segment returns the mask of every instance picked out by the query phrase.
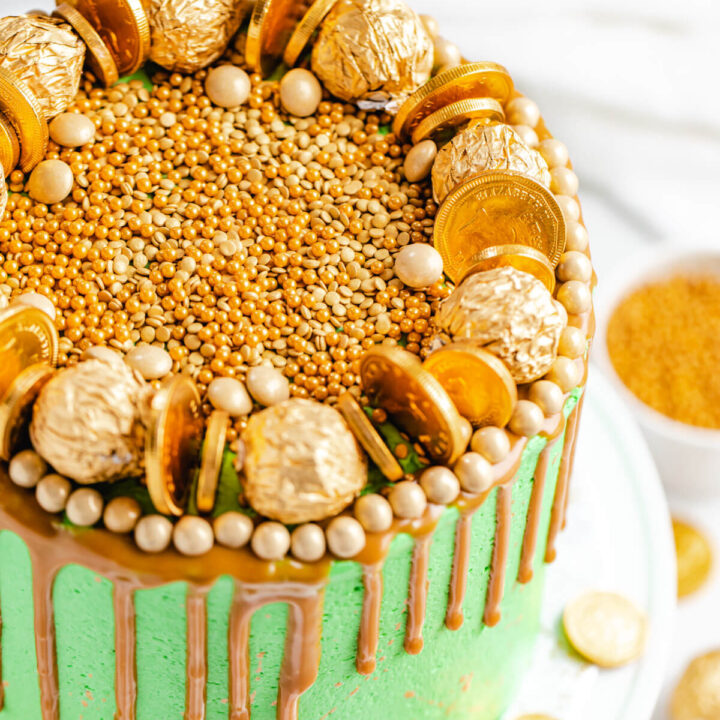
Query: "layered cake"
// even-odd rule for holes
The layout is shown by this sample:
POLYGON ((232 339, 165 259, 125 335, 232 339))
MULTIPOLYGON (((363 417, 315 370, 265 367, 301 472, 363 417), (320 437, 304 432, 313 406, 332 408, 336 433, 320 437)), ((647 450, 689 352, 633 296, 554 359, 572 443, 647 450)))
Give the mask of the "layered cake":
POLYGON ((563 527, 593 324, 591 291, 594 277, 567 149, 546 128, 535 103, 518 93, 506 68, 492 62, 467 62, 430 19, 397 0, 292 1, 72 0, 49 17, 36 13, 0 21, 0 457, 0 720, 347 719, 365 717, 498 719, 526 671, 539 626, 544 570, 563 527))

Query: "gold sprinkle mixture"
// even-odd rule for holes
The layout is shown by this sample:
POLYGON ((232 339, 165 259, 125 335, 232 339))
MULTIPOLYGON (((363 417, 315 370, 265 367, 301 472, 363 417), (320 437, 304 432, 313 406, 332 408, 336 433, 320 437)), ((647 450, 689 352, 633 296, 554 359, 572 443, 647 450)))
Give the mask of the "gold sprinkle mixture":
POLYGON ((720 278, 700 275, 679 275, 669 279, 646 285, 634 291, 617 306, 609 322, 607 334, 607 347, 613 366, 624 383, 640 400, 661 413, 684 423, 711 428, 720 428, 720 282, 720 278))
MULTIPOLYGON (((383 132, 391 117, 357 110, 349 104, 323 101, 314 117, 290 117, 280 108, 278 84, 252 74, 248 104, 232 111, 215 107, 204 92, 205 69, 189 76, 156 71, 150 91, 137 79, 101 90, 85 79, 69 111, 89 115, 97 130, 95 140, 73 150, 51 142, 45 157, 68 163, 75 183, 67 200, 48 206, 23 195, 29 178, 18 169, 10 174, 8 207, 0 225, 0 291, 8 300, 29 290, 47 296, 57 308, 56 325, 61 334, 59 366, 73 365, 89 346, 106 344, 125 353, 141 341, 168 349, 174 370, 194 377, 203 395, 214 377, 245 377, 248 368, 268 361, 291 379, 291 396, 333 402, 348 388, 358 395, 358 359, 366 348, 387 338, 404 341, 409 351, 424 356, 435 304, 452 290, 439 282, 422 292, 405 287, 393 273, 393 254, 407 243, 430 242, 436 208, 428 183, 409 184, 400 173, 403 159, 410 148, 383 132)), ((240 57, 231 52, 229 60, 240 65, 240 57)))

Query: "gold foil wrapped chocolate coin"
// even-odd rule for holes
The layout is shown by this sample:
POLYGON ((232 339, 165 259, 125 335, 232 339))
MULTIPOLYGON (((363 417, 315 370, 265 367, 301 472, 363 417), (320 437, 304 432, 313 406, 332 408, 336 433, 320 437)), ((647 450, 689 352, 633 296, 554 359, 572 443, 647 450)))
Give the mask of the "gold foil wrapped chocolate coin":
POLYGON ((85 45, 68 24, 58 19, 39 15, 0 18, 0 66, 12 72, 35 96, 46 120, 64 111, 72 101, 78 91, 85 55, 85 45))
POLYGON ((717 720, 720 716, 720 651, 713 651, 697 657, 689 664, 681 678, 673 694, 670 707, 672 720, 717 720))
POLYGON ((312 52, 312 70, 332 94, 346 101, 364 101, 363 107, 384 108, 391 112, 410 94, 429 79, 433 63, 433 43, 417 14, 400 0, 342 0, 333 9, 323 22, 312 52))
POLYGON ((451 141, 444 145, 438 153, 433 166, 432 175, 433 189, 435 200, 439 203, 456 187, 466 180, 489 170, 511 170, 533 178, 548 188, 550 184, 550 173, 546 162, 538 152, 528 147, 510 126, 502 123, 496 123, 487 125, 473 125, 458 132, 451 141))
POLYGON ((488 248, 503 245, 524 245, 543 253, 555 268, 565 248, 566 227, 562 211, 554 196, 547 187, 534 179, 515 172, 506 171, 486 171, 458 185, 445 198, 436 216, 433 232, 435 246, 442 256, 445 273, 457 284, 471 269, 478 255, 488 248))
POLYGON ((119 356, 117 360, 87 360, 60 371, 43 387, 35 403, 30 430, 31 441, 35 449, 57 472, 82 484, 106 482, 142 474, 144 463, 143 447, 151 389, 119 356))
POLYGON ((0 220, 2 219, 5 209, 7 202, 7 189, 5 181, 5 175, 1 168, 3 167, 0 163, 0 220))
POLYGON ((418 440, 435 460, 447 464, 453 464, 466 446, 461 417, 447 392, 433 375, 423 368, 417 356, 397 346, 375 345, 366 352, 360 363, 360 374, 363 388, 372 404, 385 410, 399 426, 413 438, 418 440))
POLYGON ((182 0, 147 0, 145 4, 151 35, 150 59, 169 70, 187 73, 194 72, 206 66, 221 56, 229 42, 237 30, 244 15, 248 8, 246 4, 237 0, 197 0, 193 2, 182 0))
POLYGON ((557 355, 558 342, 565 323, 547 288, 535 277, 511 267, 502 268, 475 273, 466 278, 441 304, 435 320, 437 326, 455 340, 470 340, 492 353, 503 361, 516 383, 525 383, 541 377, 550 369, 557 355))
POLYGON ((566 635, 572 646, 578 653, 591 662, 601 667, 612 668, 624 665, 638 658, 644 650, 647 630, 647 622, 644 614, 632 603, 621 595, 604 592, 587 592, 566 605, 563 617, 563 624, 566 635))
POLYGON ((521 245, 501 245, 486 248, 474 256, 469 264, 470 268, 464 277, 477 272, 481 272, 502 267, 511 267, 531 275, 541 281, 551 294, 554 293, 556 282, 554 269, 545 255, 533 248, 521 245))
POLYGON ((438 136, 450 130, 467 124, 474 125, 478 123, 501 122, 505 119, 504 112, 500 103, 492 98, 471 98, 457 101, 441 108, 422 120, 412 133, 412 144, 417 144, 428 138, 438 136))
MULTIPOLYGON (((7 117, 0 111, 0 176, 3 178, 8 176, 15 167, 19 159, 20 149, 18 135, 7 117)), ((2 215, 2 210, 0 210, 0 218, 2 215)), ((1 196, 4 190, 0 190, 1 196)))
POLYGON ((713 561, 713 554, 711 546, 707 538, 695 527, 674 518, 672 522, 677 560, 678 582, 678 597, 684 597, 697 591, 703 586, 709 577, 713 561))
POLYGON ((357 497, 367 481, 367 465, 355 439, 340 413, 327 405, 304 399, 290 399, 251 415, 243 435, 246 450, 244 491, 250 505, 263 516, 286 523, 299 523, 321 520, 338 514, 357 497))
POLYGON ((229 415, 226 411, 214 410, 208 420, 197 484, 196 504, 199 511, 203 513, 210 513, 214 506, 225 447, 229 415))
POLYGON ((296 64, 302 53, 320 24, 338 0, 315 0, 300 21, 293 32, 286 46, 283 57, 285 64, 292 67, 296 64))

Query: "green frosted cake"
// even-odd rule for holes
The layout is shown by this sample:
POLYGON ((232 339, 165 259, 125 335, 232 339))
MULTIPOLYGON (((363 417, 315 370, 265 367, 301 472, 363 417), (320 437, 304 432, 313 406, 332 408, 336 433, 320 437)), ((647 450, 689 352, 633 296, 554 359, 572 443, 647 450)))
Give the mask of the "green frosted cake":
POLYGON ((565 518, 593 324, 591 291, 595 278, 566 147, 550 135, 534 102, 516 92, 508 70, 492 62, 466 62, 428 16, 418 16, 400 0, 222 0, 197 4, 171 0, 76 0, 49 18, 38 13, 0 20, 0 360, 0 706, 0 720, 267 720, 501 718, 528 667, 539 627, 545 562, 551 562, 565 518), (28 41, 38 54, 24 61, 28 41))

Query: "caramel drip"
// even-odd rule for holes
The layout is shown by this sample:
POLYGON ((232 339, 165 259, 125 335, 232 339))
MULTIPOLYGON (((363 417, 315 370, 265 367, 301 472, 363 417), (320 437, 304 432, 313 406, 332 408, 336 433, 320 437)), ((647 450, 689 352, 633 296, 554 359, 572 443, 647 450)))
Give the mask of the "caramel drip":
POLYGON ((547 475, 554 442, 548 442, 541 453, 535 470, 533 487, 527 515, 525 531, 523 541, 518 577, 519 583, 528 583, 533 577, 533 565, 537 543, 542 505, 547 475))
POLYGON ((135 652, 136 641, 135 624, 134 589, 127 583, 119 581, 114 584, 113 598, 115 622, 115 673, 116 711, 115 720, 135 720, 137 690, 135 652))
POLYGON ((59 699, 55 631, 52 597, 52 590, 57 571, 56 567, 49 568, 36 553, 32 553, 34 606, 34 618, 36 649, 42 720, 59 720, 59 699))
POLYGON ((547 563, 553 562, 556 557, 556 541, 563 521, 567 499, 579 418, 582 405, 582 397, 568 418, 564 445, 559 469, 548 534, 545 557, 547 563))
POLYGON ((363 579, 365 591, 363 602, 362 614, 358 639, 358 647, 356 661, 357 672, 364 675, 370 675, 376 668, 376 655, 378 643, 383 587, 382 562, 364 566, 363 571, 363 579))
POLYGON ((491 570, 484 615, 484 623, 488 626, 495 626, 501 619, 500 605, 503 599, 509 546, 511 523, 512 485, 509 483, 498 488, 497 495, 496 520, 496 531, 491 570))
POLYGON ((417 654, 421 652, 424 643, 422 633, 426 611, 427 592, 429 583, 428 576, 429 555, 432 539, 432 531, 415 539, 409 586, 408 609, 406 631, 404 646, 406 651, 410 654, 417 654))
POLYGON ((465 620, 462 608, 466 592, 470 553, 472 526, 472 521, 475 509, 462 512, 457 523, 453 564, 445 622, 446 626, 451 630, 456 630, 460 628, 465 620))
MULTIPOLYGON (((570 494, 569 489, 573 471, 574 465, 576 446, 577 448, 577 419, 576 422, 576 428, 574 433, 572 447, 569 462, 569 469, 567 485, 567 489, 565 493, 565 498, 563 506, 563 512, 561 529, 565 530, 567 519, 567 511, 570 494)), ((582 405, 584 401, 584 393, 580 398, 578 402, 577 416, 579 421, 579 417, 582 413, 582 405)))
POLYGON ((298 720, 298 698, 314 683, 319 669, 322 623, 322 612, 325 584, 285 583, 279 584, 270 583, 260 584, 238 583, 231 611, 229 635, 230 673, 230 720, 250 720, 249 674, 250 628, 252 617, 255 611, 270 603, 282 602, 289 604, 289 612, 284 659, 280 675, 277 716, 278 720, 298 720))
POLYGON ((206 716, 207 653, 207 630, 206 591, 189 588, 187 599, 187 662, 186 705, 185 720, 204 720, 206 716))

